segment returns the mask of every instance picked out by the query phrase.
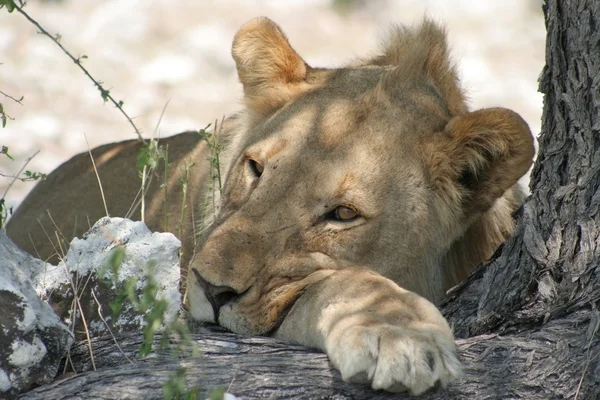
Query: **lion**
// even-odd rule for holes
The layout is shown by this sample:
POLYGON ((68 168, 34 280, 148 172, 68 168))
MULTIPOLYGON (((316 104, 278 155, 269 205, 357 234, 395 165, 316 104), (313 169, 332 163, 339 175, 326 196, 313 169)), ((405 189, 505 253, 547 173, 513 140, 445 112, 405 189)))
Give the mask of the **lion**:
MULTIPOLYGON (((169 146, 169 162, 205 162, 203 170, 191 176, 188 208, 176 188, 178 173, 170 175, 164 193, 159 184, 165 176, 158 176, 146 194, 149 203, 146 221, 150 228, 175 231, 177 216, 183 213, 187 222, 206 214, 209 221, 201 233, 191 221, 184 229, 182 265, 187 265, 187 306, 192 317, 200 322, 217 323, 239 334, 268 335, 324 350, 345 381, 368 383, 372 388, 421 394, 438 383, 445 385, 460 377, 462 368, 450 326, 434 304, 443 299, 446 291, 464 279, 475 265, 488 259, 514 229, 512 214, 525 198, 516 181, 528 171, 534 155, 533 139, 528 126, 517 113, 500 107, 470 111, 450 56, 444 29, 427 18, 415 28, 396 27, 377 56, 356 60, 346 67, 334 69, 312 68, 297 54, 280 28, 266 17, 249 20, 234 36, 232 52, 244 93, 245 111, 227 120, 220 136, 225 149, 220 153, 222 189, 213 191, 211 201, 206 202, 203 187, 214 184, 205 171, 209 150, 198 136, 188 132, 161 141, 169 146), (164 222, 163 195, 168 194, 169 223, 164 222)), ((105 213, 88 155, 83 153, 64 164, 38 185, 18 209, 8 225, 8 235, 26 250, 48 258, 56 249, 44 248, 36 224, 49 225, 48 209, 56 227, 75 233, 81 232, 85 214, 94 219, 105 213)), ((104 188, 109 213, 126 214, 139 184, 133 164, 140 144, 130 140, 92 150, 104 188)))

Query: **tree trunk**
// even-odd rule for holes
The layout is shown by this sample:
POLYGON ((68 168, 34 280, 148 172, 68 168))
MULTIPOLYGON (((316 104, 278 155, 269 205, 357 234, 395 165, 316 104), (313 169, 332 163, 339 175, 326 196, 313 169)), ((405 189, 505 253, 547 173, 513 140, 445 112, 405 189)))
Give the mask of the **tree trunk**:
MULTIPOLYGON (((515 234, 496 255, 492 264, 478 267, 468 280, 455 289, 441 307, 455 330, 466 370, 465 378, 445 390, 435 391, 422 397, 428 399, 498 399, 513 398, 536 399, 600 399, 600 342, 598 336, 600 317, 597 307, 600 297, 600 92, 600 2, 592 0, 548 0, 544 6, 547 29, 546 65, 541 76, 540 87, 545 96, 542 131, 538 156, 531 178, 532 195, 521 210, 515 234)), ((344 383, 323 354, 268 338, 246 338, 213 328, 193 336, 202 351, 200 357, 177 359, 167 350, 130 365, 110 339, 97 339, 93 346, 97 371, 86 372, 27 393, 22 397, 30 399, 75 398, 162 398, 162 386, 170 373, 185 366, 188 387, 197 383, 204 394, 220 386, 244 398, 404 398, 344 383)), ((89 356, 85 344, 80 344, 71 355, 77 370, 90 370, 89 356)), ((124 351, 133 356, 139 346, 139 334, 116 338, 124 351)))

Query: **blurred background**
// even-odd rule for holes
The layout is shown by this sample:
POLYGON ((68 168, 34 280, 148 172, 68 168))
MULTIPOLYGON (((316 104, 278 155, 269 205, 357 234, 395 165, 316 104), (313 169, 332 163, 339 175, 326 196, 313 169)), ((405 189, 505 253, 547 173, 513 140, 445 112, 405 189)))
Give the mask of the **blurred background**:
MULTIPOLYGON (((473 108, 500 106, 512 108, 523 116, 537 137, 540 130, 542 96, 537 91, 537 79, 544 64, 545 30, 540 0, 303 0, 30 0, 24 10, 51 33, 60 35, 62 44, 76 57, 86 55, 84 65, 96 79, 102 81, 113 97, 124 102, 124 108, 147 138, 152 136, 163 109, 168 102, 159 130, 161 138, 186 130, 195 130, 240 109, 242 92, 230 54, 231 41, 237 29, 250 18, 263 15, 275 20, 287 34, 292 45, 310 65, 322 67, 340 66, 354 58, 374 53, 391 24, 416 24, 426 15, 447 25, 450 43, 473 108)), ((15 175, 28 157, 40 150, 26 168, 33 171, 48 173, 75 154, 87 150, 85 134, 91 147, 114 141, 133 139, 137 136, 124 117, 109 103, 104 104, 99 92, 75 65, 48 38, 38 34, 36 28, 21 15, 1 9, 0 14, 0 91, 17 98, 24 96, 21 106, 0 94, 5 113, 12 118, 0 132, 0 146, 8 146, 14 162, 0 154, 0 174, 15 175)), ((7 206, 16 207, 35 183, 15 182, 6 195, 7 206)), ((0 176, 0 199, 11 182, 10 178, 0 176)))

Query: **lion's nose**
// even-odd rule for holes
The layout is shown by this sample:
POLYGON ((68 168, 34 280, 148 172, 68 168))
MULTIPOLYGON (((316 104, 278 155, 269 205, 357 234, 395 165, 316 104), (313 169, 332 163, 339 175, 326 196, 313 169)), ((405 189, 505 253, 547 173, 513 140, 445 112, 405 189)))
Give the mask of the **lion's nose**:
POLYGON ((219 312, 220 308, 225 304, 230 301, 233 297, 237 295, 237 292, 229 286, 215 286, 204 280, 196 269, 192 269, 197 281, 199 286, 204 290, 206 297, 212 306, 216 321, 218 322, 219 312))

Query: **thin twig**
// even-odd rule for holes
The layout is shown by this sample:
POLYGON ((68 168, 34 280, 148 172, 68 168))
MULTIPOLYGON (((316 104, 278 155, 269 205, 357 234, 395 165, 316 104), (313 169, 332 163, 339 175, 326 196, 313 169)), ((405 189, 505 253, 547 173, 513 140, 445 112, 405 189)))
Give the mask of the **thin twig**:
POLYGON ((127 355, 122 349, 113 333, 105 319, 102 314, 101 304, 97 298, 93 289, 94 288, 90 289, 92 295, 98 306, 97 310, 100 318, 103 322, 108 330, 115 344, 119 350, 131 364, 135 364, 134 363, 127 355))
POLYGON ((22 107, 23 103, 22 105, 23 96, 21 99, 17 99, 8 94, 3 92, 4 91, 0 91, 0 94, 8 98, 21 105, 22 107))
MULTIPOLYGON (((141 203, 141 199, 140 197, 142 192, 142 188, 140 187, 128 211, 124 217, 125 218, 130 219, 133 214, 138 207, 139 207, 141 203)), ((147 185, 150 186, 152 182, 153 175, 150 175, 148 179, 147 180, 147 185)))
POLYGON ((142 176, 141 197, 141 216, 140 220, 145 223, 145 207, 146 185, 146 181, 147 165, 144 165, 142 172, 142 176))
POLYGON ((38 149, 33 155, 26 159, 25 163, 23 165, 16 175, 15 175, 10 183, 7 187, 3 194, 2 198, 5 198, 8 192, 12 186, 19 177, 23 171, 29 163, 40 151, 38 149))
POLYGON ((65 272, 69 280, 72 289, 74 293, 74 300, 81 316, 81 320, 83 325, 86 336, 86 340, 88 347, 88 349, 93 370, 95 371, 96 369, 95 361, 92 347, 91 342, 91 338, 89 330, 81 303, 78 295, 78 291, 77 287, 71 277, 71 274, 68 269, 66 263, 63 263, 65 270, 65 272))
POLYGON ((39 32, 52 40, 83 72, 94 84, 98 88, 101 93, 102 98, 106 101, 107 99, 111 101, 115 107, 119 110, 133 128, 138 137, 141 142, 145 143, 140 131, 135 124, 132 119, 124 110, 121 106, 122 102, 118 102, 111 96, 109 91, 104 88, 101 83, 94 78, 81 63, 81 58, 76 58, 64 47, 60 43, 58 39, 50 34, 35 20, 26 13, 22 8, 15 4, 15 9, 21 14, 30 22, 39 29, 39 32))
POLYGON ((107 217, 109 216, 109 212, 108 211, 102 184, 96 166, 94 159, 92 155, 87 137, 87 136, 84 132, 84 136, 88 150, 88 151, 93 167, 98 183, 101 194, 102 199, 105 211, 107 217))
POLYGON ((219 187, 219 192, 222 193, 222 184, 220 164, 220 150, 221 152, 220 143, 220 138, 222 131, 225 118, 223 114, 220 125, 218 126, 218 130, 215 122, 215 129, 213 137, 213 142, 216 148, 216 162, 217 172, 219 187))
MULTIPOLYGON (((53 218, 51 214, 50 210, 46 210, 47 214, 54 227, 56 235, 60 234, 60 236, 65 243, 69 243, 71 241, 65 237, 61 230, 53 218)), ((59 244, 61 252, 63 251, 62 247, 59 241, 59 244)), ((62 257, 66 257, 66 253, 62 253, 62 257)))
MULTIPOLYGON (((61 238, 60 240, 59 234, 59 232, 62 237, 62 232, 59 231, 61 230, 55 230, 55 232, 54 232, 56 237, 58 246, 60 251, 61 256, 59 256, 63 258, 67 255, 66 254, 61 243, 61 238)), ((50 213, 48 210, 48 214, 50 217, 50 213)), ((56 227, 56 224, 52 221, 55 225, 56 227)))
POLYGON ((75 238, 77 233, 78 220, 78 216, 76 213, 75 218, 75 220, 73 228, 73 233, 72 231, 71 239, 75 238))
MULTIPOLYGON (((28 238, 29 236, 30 243, 32 246, 36 254, 36 257, 41 260, 42 260, 42 258, 40 255, 38 250, 35 244, 31 235, 31 233, 28 233, 28 238)), ((48 260, 43 260, 45 262, 48 260)))
POLYGON ((48 241, 51 245, 54 251, 54 252, 49 258, 53 257, 55 254, 60 260, 60 258, 65 255, 61 255, 56 247, 53 242, 50 236, 44 226, 41 222, 39 218, 37 218, 37 221, 45 235, 48 241))
POLYGON ((231 388, 234 382, 240 366, 236 365, 236 369, 235 370, 231 381, 226 391, 228 393, 230 393, 231 388))
POLYGON ((167 108, 171 100, 171 98, 169 98, 164 105, 156 125, 155 128, 155 130, 153 134, 153 138, 158 136, 157 140, 160 136, 158 133, 159 127, 161 123, 167 108))
POLYGON ((168 216, 169 212, 168 205, 168 194, 169 190, 168 183, 168 171, 169 167, 168 160, 168 153, 169 147, 168 143, 165 147, 164 160, 164 189, 163 193, 164 195, 163 202, 164 224, 164 231, 167 232, 168 230, 168 216))
POLYGON ((140 187, 129 208, 127 212, 123 217, 129 220, 139 205, 140 201, 140 197, 142 189, 141 187, 140 187))

